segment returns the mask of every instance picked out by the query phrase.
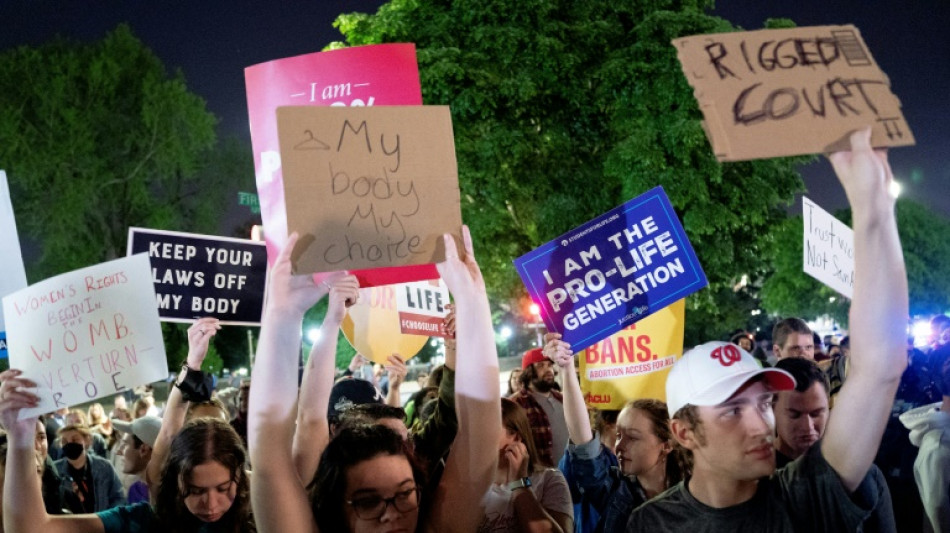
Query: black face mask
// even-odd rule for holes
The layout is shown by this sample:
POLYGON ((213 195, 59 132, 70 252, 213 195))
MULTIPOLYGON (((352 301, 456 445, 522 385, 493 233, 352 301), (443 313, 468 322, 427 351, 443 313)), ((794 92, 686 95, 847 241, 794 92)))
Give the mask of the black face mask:
POLYGON ((62 450, 65 456, 66 457, 71 460, 75 460, 79 458, 84 451, 84 446, 80 443, 71 442, 63 445, 62 450))

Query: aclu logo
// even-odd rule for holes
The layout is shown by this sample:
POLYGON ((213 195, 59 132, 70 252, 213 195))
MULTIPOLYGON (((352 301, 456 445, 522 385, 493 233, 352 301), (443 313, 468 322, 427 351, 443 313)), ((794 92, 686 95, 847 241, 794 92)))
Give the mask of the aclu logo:
POLYGON ((602 394, 593 394, 589 393, 584 396, 586 402, 589 404, 607 404, 611 403, 611 394, 600 395, 602 394))

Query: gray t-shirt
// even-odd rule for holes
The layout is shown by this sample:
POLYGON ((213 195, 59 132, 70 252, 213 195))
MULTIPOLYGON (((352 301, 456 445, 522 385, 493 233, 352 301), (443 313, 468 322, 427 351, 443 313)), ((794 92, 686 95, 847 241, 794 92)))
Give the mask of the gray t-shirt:
POLYGON ((849 495, 835 472, 820 453, 820 446, 815 445, 807 453, 770 477, 759 481, 757 492, 751 500, 735 506, 720 509, 707 506, 695 499, 686 488, 686 482, 681 482, 635 510, 627 522, 627 532, 688 531, 692 533, 717 532, 766 532, 774 533, 809 532, 896 531, 891 503, 884 479, 879 469, 873 465, 855 492, 849 495), (865 522, 872 514, 876 514, 874 527, 866 528, 865 522))
POLYGON ((569 441, 569 434, 564 413, 563 403, 557 399, 553 395, 545 395, 531 392, 531 394, 544 411, 548 419, 551 428, 553 448, 552 451, 553 462, 552 466, 556 467, 559 463, 566 450, 567 445, 569 441))

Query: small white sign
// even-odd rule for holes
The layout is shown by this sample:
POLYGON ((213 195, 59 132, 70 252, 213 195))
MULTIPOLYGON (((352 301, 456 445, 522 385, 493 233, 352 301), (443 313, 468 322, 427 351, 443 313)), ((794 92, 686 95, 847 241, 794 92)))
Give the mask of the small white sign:
POLYGON ((806 197, 803 197, 804 244, 803 263, 803 271, 849 299, 852 297, 854 277, 854 243, 853 230, 806 197))
POLYGON ((400 323, 400 329, 402 333, 409 334, 446 337, 447 333, 442 322, 448 311, 445 306, 450 303, 448 288, 440 278, 435 280, 412 282, 393 285, 396 292, 396 302, 400 323))
POLYGON ((20 418, 38 415, 110 395, 167 377, 168 370, 148 256, 144 253, 91 266, 45 280, 3 298, 3 308, 7 319, 10 366, 22 370, 24 376, 38 383, 36 393, 41 399, 38 407, 21 411, 20 418))
MULTIPOLYGON (((0 298, 27 286, 27 282, 23 263, 14 214, 5 171, 0 170, 0 258, 4 258, 0 264, 0 298)), ((5 331, 5 325, 3 313, 0 311, 0 331, 5 331)))

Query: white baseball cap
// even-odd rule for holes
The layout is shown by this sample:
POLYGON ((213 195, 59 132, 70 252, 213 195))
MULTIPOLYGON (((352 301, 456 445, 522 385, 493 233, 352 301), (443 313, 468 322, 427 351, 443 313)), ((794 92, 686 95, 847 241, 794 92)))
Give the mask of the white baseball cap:
POLYGON ((792 375, 783 370, 772 368, 762 368, 757 360, 750 354, 735 344, 719 341, 712 341, 695 347, 685 353, 681 359, 676 362, 668 375, 666 383, 667 405, 671 417, 685 405, 709 406, 717 405, 727 400, 743 385, 752 378, 761 375, 772 390, 777 391, 793 389, 796 384, 792 375))
POLYGON ((129 422, 124 421, 113 418, 112 421, 114 427, 124 433, 130 433, 149 446, 154 447, 156 441, 162 425, 162 419, 154 416, 144 416, 129 422))

